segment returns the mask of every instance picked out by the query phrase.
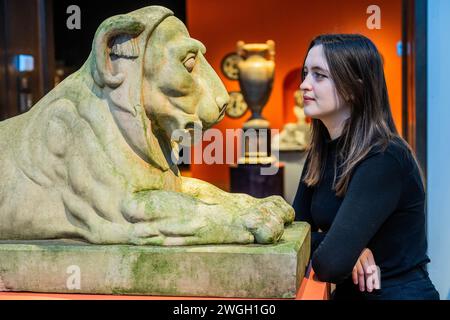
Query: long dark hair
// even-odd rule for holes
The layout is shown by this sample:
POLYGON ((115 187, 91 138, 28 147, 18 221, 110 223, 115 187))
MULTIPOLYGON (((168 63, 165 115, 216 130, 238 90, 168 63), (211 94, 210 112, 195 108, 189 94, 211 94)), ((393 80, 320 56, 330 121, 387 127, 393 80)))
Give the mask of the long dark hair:
MULTIPOLYGON (((372 41, 362 35, 352 34, 327 34, 316 37, 311 43, 307 52, 314 46, 321 45, 330 70, 330 74, 340 99, 350 107, 351 115, 346 121, 339 141, 338 156, 339 167, 335 166, 335 173, 333 186, 337 196, 344 196, 346 192, 353 171, 356 165, 366 157, 373 147, 379 146, 383 151, 392 140, 401 141, 411 150, 409 146, 399 135, 395 126, 391 112, 381 56, 372 41)), ((309 186, 314 186, 319 182, 324 172, 326 159, 326 140, 330 138, 327 129, 319 119, 312 119, 312 137, 308 155, 308 165, 304 181, 309 186)))

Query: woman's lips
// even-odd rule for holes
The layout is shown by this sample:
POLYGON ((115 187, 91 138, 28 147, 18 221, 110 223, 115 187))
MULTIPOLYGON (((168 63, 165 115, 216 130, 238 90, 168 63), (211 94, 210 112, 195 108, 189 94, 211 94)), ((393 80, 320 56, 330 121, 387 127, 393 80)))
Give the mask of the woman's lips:
POLYGON ((316 99, 314 99, 310 97, 304 97, 304 99, 303 99, 305 104, 307 104, 315 100, 316 99))

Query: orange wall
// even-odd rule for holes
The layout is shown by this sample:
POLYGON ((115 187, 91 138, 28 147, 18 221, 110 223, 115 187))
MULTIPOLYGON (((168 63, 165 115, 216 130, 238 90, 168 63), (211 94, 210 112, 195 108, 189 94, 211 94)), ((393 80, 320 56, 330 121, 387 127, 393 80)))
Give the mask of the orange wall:
MULTIPOLYGON (((283 109, 283 80, 290 71, 301 66, 308 46, 314 36, 324 33, 360 33, 370 38, 377 46, 384 58, 386 77, 393 115, 398 129, 401 133, 401 60, 396 51, 396 43, 401 40, 401 0, 349 0, 343 1, 267 0, 187 0, 187 24, 191 36, 203 42, 207 48, 206 57, 223 81, 229 91, 239 89, 238 81, 231 81, 225 78, 220 70, 220 63, 225 54, 235 50, 237 41, 242 40, 246 42, 264 42, 269 39, 274 40, 276 45, 276 64, 275 79, 272 94, 262 114, 271 122, 271 128, 281 129, 286 119, 291 118, 283 109), (369 16, 366 12, 367 6, 377 4, 381 9, 381 30, 368 30, 365 22, 369 16)), ((199 164, 191 166, 192 176, 205 180, 227 189, 229 184, 228 165, 211 165, 199 164)), ((223 130, 230 128, 241 128, 244 122, 250 115, 249 110, 244 117, 236 120, 227 117, 215 127, 223 130)))

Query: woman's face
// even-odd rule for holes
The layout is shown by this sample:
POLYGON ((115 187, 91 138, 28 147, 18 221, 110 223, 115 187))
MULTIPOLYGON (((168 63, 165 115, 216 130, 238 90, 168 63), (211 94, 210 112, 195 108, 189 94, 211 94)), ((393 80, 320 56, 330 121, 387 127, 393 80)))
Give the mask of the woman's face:
POLYGON ((310 49, 306 59, 303 72, 304 74, 304 81, 300 84, 300 89, 303 93, 304 107, 304 112, 306 116, 316 119, 325 120, 330 120, 336 117, 341 118, 340 116, 347 114, 349 108, 345 108, 340 101, 334 82, 331 78, 328 65, 324 54, 322 45, 316 45, 310 49))

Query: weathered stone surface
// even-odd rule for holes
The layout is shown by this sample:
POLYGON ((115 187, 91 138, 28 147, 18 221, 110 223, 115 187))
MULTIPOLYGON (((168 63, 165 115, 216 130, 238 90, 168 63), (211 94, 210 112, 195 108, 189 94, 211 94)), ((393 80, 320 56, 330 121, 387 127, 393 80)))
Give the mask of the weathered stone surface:
POLYGON ((288 298, 294 297, 304 276, 304 271, 310 255, 310 229, 307 223, 297 222, 286 229, 280 242, 272 245, 215 245, 164 247, 156 246, 106 245, 93 245, 71 240, 39 241, 0 241, 0 290, 42 292, 116 294, 233 297, 288 298), (73 289, 77 284, 77 271, 79 267, 79 289, 73 289))

